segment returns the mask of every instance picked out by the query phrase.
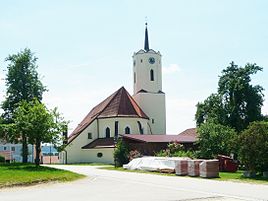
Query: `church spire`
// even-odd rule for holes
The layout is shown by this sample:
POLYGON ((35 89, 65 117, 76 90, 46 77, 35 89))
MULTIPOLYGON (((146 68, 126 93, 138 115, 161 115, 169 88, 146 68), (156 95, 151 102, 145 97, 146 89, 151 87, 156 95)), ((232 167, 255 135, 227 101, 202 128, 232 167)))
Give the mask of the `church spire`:
POLYGON ((147 22, 144 24, 146 25, 145 30, 145 40, 144 45, 144 49, 147 53, 149 50, 149 44, 148 33, 147 26, 147 22))

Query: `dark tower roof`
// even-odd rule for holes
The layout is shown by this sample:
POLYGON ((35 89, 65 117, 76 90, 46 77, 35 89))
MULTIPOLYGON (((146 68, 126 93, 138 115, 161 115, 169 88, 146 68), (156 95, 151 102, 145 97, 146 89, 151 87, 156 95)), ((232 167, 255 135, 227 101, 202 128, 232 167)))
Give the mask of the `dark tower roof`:
POLYGON ((147 22, 144 24, 146 25, 145 30, 145 40, 144 45, 144 49, 147 53, 149 50, 149 44, 148 33, 147 26, 147 22))

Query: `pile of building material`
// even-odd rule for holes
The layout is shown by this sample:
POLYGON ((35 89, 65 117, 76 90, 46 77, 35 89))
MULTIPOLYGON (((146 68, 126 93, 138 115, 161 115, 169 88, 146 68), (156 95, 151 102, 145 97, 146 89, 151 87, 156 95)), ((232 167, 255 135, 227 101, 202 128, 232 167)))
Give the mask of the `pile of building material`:
POLYGON ((188 163, 188 175, 191 176, 199 176, 200 174, 199 167, 200 163, 204 161, 205 160, 199 159, 195 159, 193 160, 189 160, 188 163))
POLYGON ((201 163, 200 163, 199 167, 200 171, 200 177, 208 178, 212 178, 219 177, 219 161, 217 160, 206 160, 201 163))
POLYGON ((188 160, 191 158, 187 158, 183 157, 182 158, 178 157, 141 157, 143 158, 138 158, 134 159, 127 164, 122 166, 124 169, 135 170, 154 171, 156 171, 168 173, 173 173, 175 172, 175 168, 177 161, 182 160, 188 160))
POLYGON ((190 160, 179 160, 175 162, 175 171, 176 175, 177 175, 181 176, 188 175, 188 161, 190 160))
POLYGON ((211 160, 197 159, 193 160, 189 158, 175 157, 143 157, 141 158, 137 158, 132 160, 132 161, 125 165, 123 165, 123 168, 131 170, 135 170, 154 171, 165 173, 174 173, 174 171, 176 175, 181 175, 198 176, 208 178, 219 177, 219 161, 217 160, 211 160))

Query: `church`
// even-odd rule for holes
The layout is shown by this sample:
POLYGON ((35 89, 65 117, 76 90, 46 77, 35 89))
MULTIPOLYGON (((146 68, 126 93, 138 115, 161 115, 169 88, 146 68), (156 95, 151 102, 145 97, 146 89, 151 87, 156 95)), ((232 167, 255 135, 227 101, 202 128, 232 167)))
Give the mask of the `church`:
POLYGON ((114 163, 113 153, 115 145, 115 141, 119 138, 123 138, 131 144, 144 144, 143 149, 147 147, 151 143, 159 149, 163 147, 168 143, 172 141, 179 141, 185 143, 191 143, 195 140, 193 136, 189 135, 166 135, 166 117, 165 94, 162 89, 162 65, 160 52, 149 48, 149 42, 147 24, 146 22, 145 31, 145 35, 144 48, 133 54, 133 87, 134 89, 132 97, 123 86, 92 109, 70 135, 65 150, 60 155, 60 161, 63 163, 82 163, 89 162, 114 163))

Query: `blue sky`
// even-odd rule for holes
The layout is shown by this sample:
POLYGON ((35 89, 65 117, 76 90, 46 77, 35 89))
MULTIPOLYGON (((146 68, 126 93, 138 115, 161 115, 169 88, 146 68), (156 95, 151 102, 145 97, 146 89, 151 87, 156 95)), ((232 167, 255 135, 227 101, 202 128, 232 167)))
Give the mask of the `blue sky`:
MULTIPOLYGON (((117 0, 109 1, 20 1, 0 1, 0 77, 4 78, 6 64, 4 60, 9 54, 16 53, 27 46, 38 56, 38 70, 42 77, 43 82, 49 90, 44 95, 44 100, 50 108, 57 106, 66 119, 70 120, 70 132, 94 106, 123 85, 132 94, 132 54, 143 47, 145 18, 147 15, 149 32, 150 48, 160 51, 162 55, 163 71, 163 90, 166 94, 167 114, 167 134, 176 134, 195 125, 194 118, 196 102, 203 100, 212 93, 216 92, 218 77, 223 69, 232 61, 239 65, 244 66, 247 62, 256 63, 264 68, 263 72, 259 73, 253 77, 253 83, 259 84, 265 88, 264 95, 267 100, 268 80, 268 1, 262 0, 249 1, 245 0, 230 0, 220 1, 210 0, 144 1, 140 0, 130 1, 117 0)), ((3 98, 5 87, 2 79, 0 85, 0 97, 3 98)), ((263 114, 268 114, 268 102, 266 99, 263 109, 263 114)))

